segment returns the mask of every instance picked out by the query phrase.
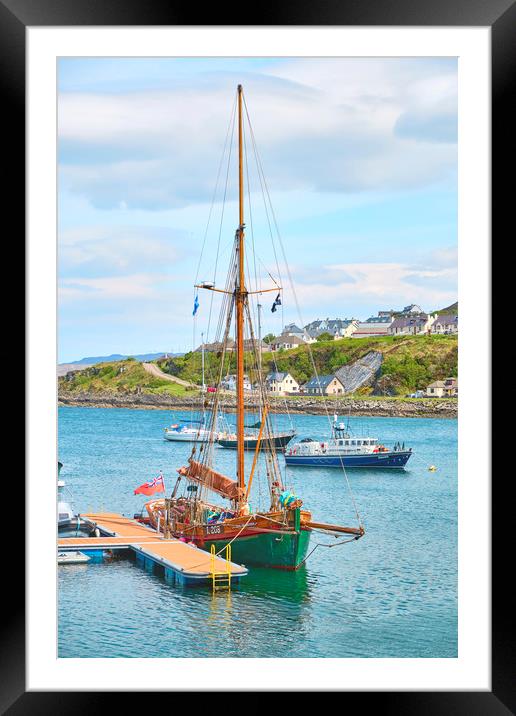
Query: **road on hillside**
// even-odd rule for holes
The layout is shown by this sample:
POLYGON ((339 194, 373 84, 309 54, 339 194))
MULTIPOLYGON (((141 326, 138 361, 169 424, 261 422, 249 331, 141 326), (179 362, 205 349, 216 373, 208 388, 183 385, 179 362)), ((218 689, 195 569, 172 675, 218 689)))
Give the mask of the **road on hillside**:
POLYGON ((156 364, 144 362, 142 365, 146 371, 155 377, 166 380, 176 383, 185 387, 190 387, 199 388, 194 384, 189 382, 178 378, 162 371, 156 364))

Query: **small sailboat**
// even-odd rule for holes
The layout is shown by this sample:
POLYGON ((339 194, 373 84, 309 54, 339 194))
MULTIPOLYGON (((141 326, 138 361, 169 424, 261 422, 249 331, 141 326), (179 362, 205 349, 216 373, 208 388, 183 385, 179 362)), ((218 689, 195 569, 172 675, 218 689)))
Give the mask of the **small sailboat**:
POLYGON ((240 84, 237 89, 238 125, 238 179, 239 213, 227 278, 224 289, 215 288, 215 282, 199 284, 195 287, 222 293, 222 306, 219 320, 220 332, 216 340, 221 344, 219 386, 227 359, 227 348, 233 319, 235 326, 236 369, 236 429, 230 445, 236 449, 235 477, 216 470, 214 466, 218 436, 215 417, 219 414, 221 390, 210 394, 210 419, 206 439, 196 442, 186 463, 179 467, 177 480, 169 498, 152 500, 146 504, 148 520, 166 536, 173 536, 209 550, 213 547, 219 553, 230 544, 232 559, 240 564, 295 570, 306 560, 311 533, 318 529, 337 536, 345 535, 348 541, 359 539, 365 531, 357 513, 357 526, 344 526, 315 521, 301 499, 287 488, 281 471, 276 449, 275 432, 268 399, 266 384, 262 373, 260 348, 255 339, 250 302, 250 297, 271 291, 277 296, 272 308, 278 304, 281 289, 277 283, 273 288, 250 290, 246 282, 245 262, 244 183, 242 88, 240 84), (245 361, 253 372, 260 400, 260 418, 258 431, 253 437, 253 464, 246 466, 245 454, 250 445, 246 440, 245 424, 246 410, 244 391, 245 361), (253 509, 252 489, 255 479, 266 478, 268 505, 263 509, 253 509), (254 349, 252 356, 244 352, 245 330, 254 349), (261 471, 265 462, 265 474, 261 471))
MULTIPOLYGON (((164 439, 168 441, 179 442, 195 442, 205 440, 209 438, 211 434, 209 429, 206 425, 207 421, 205 413, 203 408, 200 419, 184 419, 169 426, 164 429, 164 439)), ((202 386, 201 391, 204 406, 204 395, 206 391, 204 369, 204 338, 202 341, 202 386)))

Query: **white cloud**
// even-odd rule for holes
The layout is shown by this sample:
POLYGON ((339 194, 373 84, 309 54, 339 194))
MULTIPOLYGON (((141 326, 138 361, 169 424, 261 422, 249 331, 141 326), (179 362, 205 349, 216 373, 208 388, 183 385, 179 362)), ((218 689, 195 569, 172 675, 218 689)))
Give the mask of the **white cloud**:
MULTIPOLYGON (((347 192, 421 186, 439 180, 455 170, 456 150, 452 135, 456 116, 456 73, 452 65, 429 61, 345 59, 339 60, 310 60, 279 63, 264 74, 250 74, 246 79, 245 90, 254 131, 270 185, 279 190, 312 189, 327 192, 347 192)), ((236 76, 215 74, 189 91, 182 86, 169 90, 112 94, 62 93, 59 99, 59 136, 61 144, 61 177, 65 187, 88 198, 96 207, 109 208, 122 206, 155 209, 185 206, 207 200, 212 194, 236 85, 236 76)), ((232 172, 230 196, 235 192, 234 176, 232 172)))
POLYGON ((72 277, 98 277, 137 272, 162 271, 165 265, 175 266, 189 253, 185 232, 175 231, 163 228, 141 226, 137 227, 125 226, 88 226, 61 231, 59 238, 59 271, 61 276, 72 277))
POLYGON ((159 276, 155 274, 133 274, 129 275, 89 278, 67 278, 61 280, 59 292, 61 302, 73 300, 101 302, 115 300, 155 298, 157 294, 157 288, 158 284, 170 281, 170 276, 165 275, 159 276))
POLYGON ((310 311, 323 309, 327 312, 332 304, 337 315, 342 315, 344 305, 354 306, 373 305, 379 310, 399 307, 410 301, 421 305, 428 310, 433 310, 455 300, 457 295, 457 273, 456 266, 437 267, 431 264, 424 268, 398 263, 384 262, 382 263, 349 263, 328 265, 313 271, 313 275, 320 276, 318 281, 310 281, 306 273, 300 282, 294 273, 295 293, 304 315, 310 306, 310 311))

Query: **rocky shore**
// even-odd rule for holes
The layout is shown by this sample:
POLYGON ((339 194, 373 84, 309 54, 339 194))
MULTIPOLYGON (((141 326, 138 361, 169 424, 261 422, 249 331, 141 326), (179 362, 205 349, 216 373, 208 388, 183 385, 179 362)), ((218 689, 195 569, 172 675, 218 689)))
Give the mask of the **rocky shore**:
MULTIPOLYGON (((293 398, 271 399, 271 412, 286 413, 285 403, 286 399, 289 412, 311 414, 337 413, 341 416, 349 412, 356 416, 449 418, 457 418, 458 404, 456 399, 419 399, 383 398, 367 399, 347 398, 322 400, 321 398, 297 396, 293 398)), ((78 392, 70 392, 60 391, 58 398, 58 405, 65 406, 173 410, 199 410, 199 395, 179 397, 163 394, 144 393, 78 392)), ((234 410, 235 406, 225 402, 224 409, 234 410)))

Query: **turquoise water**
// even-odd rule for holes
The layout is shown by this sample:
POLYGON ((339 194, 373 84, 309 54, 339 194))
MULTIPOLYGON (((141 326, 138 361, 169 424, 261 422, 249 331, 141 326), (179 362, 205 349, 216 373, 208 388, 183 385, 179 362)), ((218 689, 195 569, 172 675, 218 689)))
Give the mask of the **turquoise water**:
MULTIPOLYGON (((390 446, 399 440, 415 451, 405 470, 348 470, 347 475, 367 533, 361 540, 330 548, 319 546, 298 573, 252 569, 239 588, 212 594, 209 588, 184 589, 168 586, 161 577, 150 575, 128 560, 107 564, 69 565, 59 568, 59 657, 457 657, 457 421, 444 419, 352 418, 350 424, 356 433, 369 434, 390 446), (439 469, 434 473, 426 468, 433 463, 439 469)), ((190 446, 163 441, 162 428, 186 414, 158 411, 61 407, 59 414, 59 458, 64 465, 61 474, 73 495, 77 511, 105 509, 131 515, 140 510, 146 498, 133 495, 133 489, 163 469, 168 491, 174 485, 176 468, 185 463, 190 446)), ((357 524, 343 471, 336 469, 293 468, 286 471, 286 481, 318 520, 345 524, 357 524)), ((299 434, 324 438, 329 424, 324 416, 296 416, 292 419, 299 434)), ((217 448, 217 467, 231 475, 236 453, 217 448)), ((267 506, 261 470, 253 486, 253 507, 267 506)), ((331 536, 313 534, 311 548, 317 543, 336 544, 331 536)), ((253 455, 245 456, 250 467, 253 455)))

